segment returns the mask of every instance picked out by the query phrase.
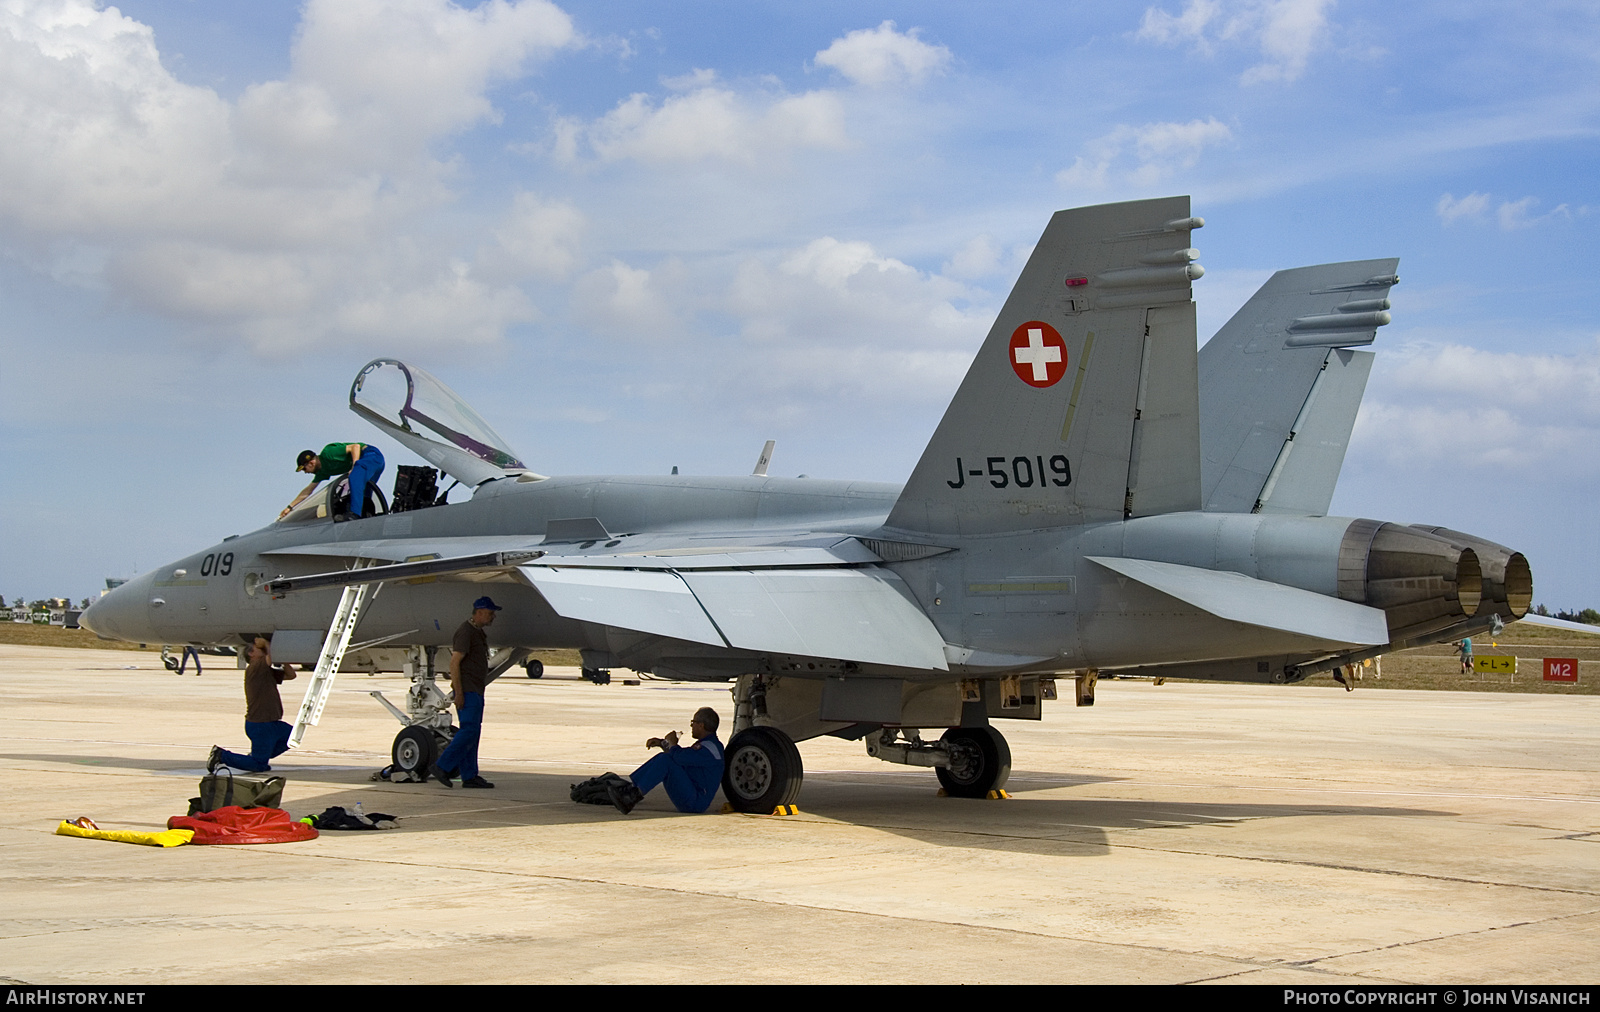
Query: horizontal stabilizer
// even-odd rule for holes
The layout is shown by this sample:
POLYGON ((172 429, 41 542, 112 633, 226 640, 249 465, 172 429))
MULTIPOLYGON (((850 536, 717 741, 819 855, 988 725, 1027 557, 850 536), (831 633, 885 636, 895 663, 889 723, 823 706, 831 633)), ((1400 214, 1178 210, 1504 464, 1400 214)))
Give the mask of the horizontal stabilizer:
POLYGON ((1323 645, 1382 645, 1389 641, 1387 618, 1383 610, 1233 573, 1138 559, 1087 557, 1090 561, 1212 615, 1228 621, 1289 633, 1323 645))
POLYGON ((1529 613, 1516 621, 1535 626, 1580 633, 1585 635, 1600 636, 1600 626, 1593 625, 1529 613))

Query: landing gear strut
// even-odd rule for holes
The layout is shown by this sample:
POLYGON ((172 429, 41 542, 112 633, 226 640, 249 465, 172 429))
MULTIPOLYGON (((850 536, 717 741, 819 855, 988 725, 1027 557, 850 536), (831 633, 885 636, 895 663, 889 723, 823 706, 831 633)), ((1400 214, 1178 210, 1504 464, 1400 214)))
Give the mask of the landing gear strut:
POLYGON ((425 778, 429 768, 447 744, 455 730, 450 717, 450 698, 437 686, 434 662, 436 647, 415 647, 404 667, 411 681, 406 700, 407 708, 403 711, 384 698, 381 692, 373 691, 369 693, 405 725, 392 741, 391 757, 395 771, 409 772, 425 778))

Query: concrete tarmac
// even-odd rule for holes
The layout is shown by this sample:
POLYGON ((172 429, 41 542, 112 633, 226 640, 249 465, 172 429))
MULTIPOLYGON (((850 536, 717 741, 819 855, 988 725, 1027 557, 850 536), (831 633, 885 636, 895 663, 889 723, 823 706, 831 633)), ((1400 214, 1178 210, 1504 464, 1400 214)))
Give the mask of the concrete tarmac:
MULTIPOLYGON (((400 828, 277 846, 149 848, 51 835, 60 820, 87 814, 105 828, 154 830, 187 807, 211 743, 243 750, 241 673, 222 657, 200 677, 168 673, 151 653, 0 646, 9 728, 0 761, 0 980, 33 984, 622 982, 1283 983, 1337 987, 1398 983, 1594 983, 1600 969, 1600 697, 1102 682, 1094 708, 1048 703, 1043 722, 1001 721, 1015 757, 1010 801, 941 799, 931 771, 887 765, 834 738, 801 744, 808 771, 797 817, 681 816, 656 792, 630 816, 568 801, 568 784, 608 769, 625 773, 647 757, 643 739, 678 728, 703 704, 731 716, 727 686, 651 682, 595 686, 558 670, 539 681, 507 676, 489 689, 482 761, 493 792, 373 782, 399 726, 367 692, 403 699, 402 677, 340 676, 320 726, 274 767, 289 780, 284 804, 297 818, 335 804, 400 815, 400 828)), ((303 681, 284 687, 291 716, 303 681)))

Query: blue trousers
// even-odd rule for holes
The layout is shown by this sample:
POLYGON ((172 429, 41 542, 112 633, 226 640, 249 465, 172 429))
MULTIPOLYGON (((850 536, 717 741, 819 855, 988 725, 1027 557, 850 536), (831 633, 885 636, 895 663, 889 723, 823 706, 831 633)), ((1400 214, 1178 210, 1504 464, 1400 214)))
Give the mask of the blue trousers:
POLYGON ((459 728, 436 763, 439 769, 453 775, 458 774, 464 780, 469 780, 479 775, 478 756, 484 708, 484 697, 483 693, 465 692, 463 704, 458 708, 459 728))
POLYGON ((294 728, 285 721, 265 722, 245 721, 245 732, 251 743, 251 753, 247 756, 219 749, 219 756, 223 763, 231 768, 249 772, 261 772, 270 771, 270 760, 287 751, 289 738, 294 728))
POLYGON ((375 447, 369 445, 362 449, 360 459, 356 461, 349 473, 350 501, 349 513, 358 516, 364 515, 368 487, 376 485, 384 470, 385 462, 381 452, 375 447))
POLYGON ((634 771, 630 778, 639 791, 647 793, 658 785, 663 786, 669 798, 680 813, 700 814, 708 809, 720 785, 720 761, 715 764, 718 779, 709 789, 695 782, 684 762, 684 753, 690 753, 689 759, 698 767, 705 765, 704 760, 692 754, 694 750, 677 749, 656 755, 634 771))

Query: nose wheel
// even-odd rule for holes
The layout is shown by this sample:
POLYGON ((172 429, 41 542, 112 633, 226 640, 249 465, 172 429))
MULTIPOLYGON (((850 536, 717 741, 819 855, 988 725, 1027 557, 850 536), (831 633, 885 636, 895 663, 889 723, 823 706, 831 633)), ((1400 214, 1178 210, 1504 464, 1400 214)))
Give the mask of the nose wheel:
POLYGON ((441 751, 444 743, 431 729, 419 726, 409 726, 401 730, 394 739, 391 756, 395 769, 425 775, 441 751))

